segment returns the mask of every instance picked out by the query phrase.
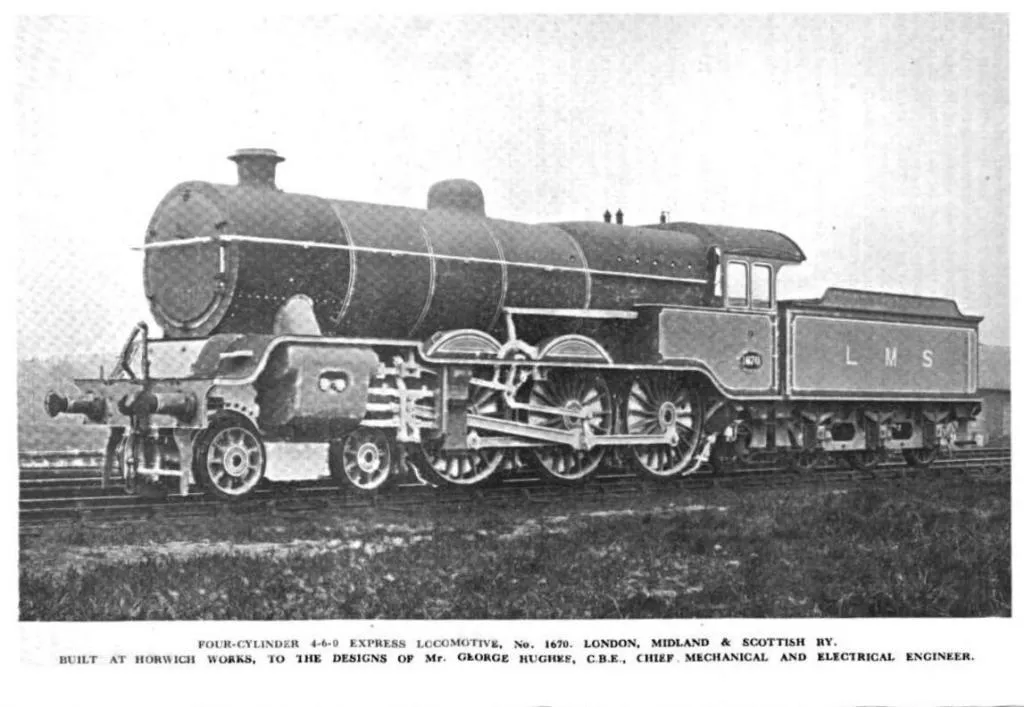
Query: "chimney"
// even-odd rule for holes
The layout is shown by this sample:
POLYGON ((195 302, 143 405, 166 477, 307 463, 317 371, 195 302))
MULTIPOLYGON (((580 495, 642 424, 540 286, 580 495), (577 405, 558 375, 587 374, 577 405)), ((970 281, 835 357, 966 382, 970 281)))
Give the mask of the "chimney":
POLYGON ((608 210, 606 210, 603 215, 604 221, 604 223, 611 223, 612 213, 608 210))
POLYGON ((616 224, 623 225, 624 219, 624 215, 621 209, 618 209, 615 215, 616 220, 616 224))
POLYGON ((238 185, 247 187, 277 189, 275 181, 276 165, 285 159, 277 154, 275 150, 262 148, 242 148, 228 158, 237 164, 238 180, 238 185))

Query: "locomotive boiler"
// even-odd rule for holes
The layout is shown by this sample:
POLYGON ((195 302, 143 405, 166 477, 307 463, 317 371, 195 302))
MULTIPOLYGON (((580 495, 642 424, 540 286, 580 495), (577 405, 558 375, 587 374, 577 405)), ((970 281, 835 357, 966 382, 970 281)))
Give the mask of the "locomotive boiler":
POLYGON ((718 468, 760 449, 781 451, 796 470, 809 471, 831 453, 868 468, 890 450, 901 450, 911 464, 926 464, 977 414, 977 317, 964 316, 951 300, 829 288, 820 300, 779 301, 775 286, 779 268, 805 260, 796 243, 775 231, 673 222, 640 227, 588 222, 527 225, 489 217, 481 188, 467 180, 446 180, 429 188, 426 210, 328 199, 284 192, 275 185, 279 157, 273 150, 239 150, 235 186, 189 181, 173 188, 155 210, 143 245, 145 293, 164 337, 151 339, 145 323, 135 328, 110 375, 78 381, 81 397, 46 396, 49 414, 73 413, 111 429, 103 476, 121 475, 129 490, 172 487, 186 494, 196 482, 223 499, 244 498, 263 481, 331 476, 360 490, 375 490, 408 470, 439 484, 474 485, 529 461, 556 482, 581 483, 604 462, 625 462, 641 474, 661 479, 690 474, 710 459, 718 468))

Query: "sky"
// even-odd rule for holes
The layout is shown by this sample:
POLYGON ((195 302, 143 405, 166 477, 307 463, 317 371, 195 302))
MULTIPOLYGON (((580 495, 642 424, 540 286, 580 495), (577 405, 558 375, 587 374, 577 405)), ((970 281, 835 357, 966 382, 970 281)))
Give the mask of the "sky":
POLYGON ((278 185, 285 190, 351 200, 424 207, 429 184, 452 176, 473 179, 483 187, 489 215, 518 221, 599 220, 604 210, 623 209, 627 225, 656 222, 663 209, 679 220, 773 229, 799 242, 808 262, 781 272, 780 297, 815 297, 829 285, 955 298, 965 313, 983 315, 981 341, 990 344, 1010 344, 1008 20, 998 15, 676 15, 340 17, 202 17, 184 12, 180 18, 112 17, 22 17, 15 23, 15 156, 18 356, 27 357, 116 350, 135 321, 150 318, 142 287, 141 241, 158 200, 176 183, 194 179, 234 183, 236 169, 225 157, 239 147, 272 147, 288 159, 278 170, 278 185))

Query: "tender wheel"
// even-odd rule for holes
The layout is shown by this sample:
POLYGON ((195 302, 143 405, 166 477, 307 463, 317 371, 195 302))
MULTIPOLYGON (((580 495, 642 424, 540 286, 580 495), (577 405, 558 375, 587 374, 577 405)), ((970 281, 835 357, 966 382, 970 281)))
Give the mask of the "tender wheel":
POLYGON ((742 467, 750 464, 753 454, 749 447, 751 435, 749 428, 741 424, 736 439, 731 442, 726 441, 720 437, 712 447, 709 460, 712 471, 715 475, 731 473, 742 467))
POLYGON ((932 448, 908 449, 903 450, 903 455, 907 465, 913 467, 925 468, 929 466, 934 462, 938 455, 938 447, 930 447, 932 448))
POLYGON ((709 463, 712 470, 713 474, 718 475, 733 473, 743 462, 743 457, 738 449, 739 441, 729 442, 719 439, 713 445, 710 454, 709 463))
POLYGON ((626 433, 644 435, 661 434, 674 429, 678 436, 678 443, 674 445, 636 445, 629 448, 629 461, 634 470, 640 474, 660 479, 670 478, 684 470, 694 457, 701 435, 703 419, 702 403, 697 392, 686 386, 680 379, 665 375, 638 376, 632 383, 625 404, 624 417, 626 433))
POLYGON ((853 469, 870 472, 874 471, 885 458, 885 452, 882 450, 865 450, 851 453, 846 457, 853 469))
POLYGON ((820 466, 823 460, 823 455, 819 450, 812 449, 808 450, 800 450, 787 454, 786 459, 787 466, 790 470, 800 474, 812 472, 820 466))
POLYGON ((374 491, 380 489, 393 479, 398 467, 398 455, 394 444, 389 435, 381 430, 370 428, 358 428, 342 439, 331 443, 329 451, 329 465, 331 474, 334 479, 361 491, 374 491))
MULTIPOLYGON (((600 374, 558 369, 549 372, 548 379, 534 382, 528 399, 531 405, 590 413, 590 417, 585 420, 579 417, 560 414, 530 411, 527 417, 529 424, 561 429, 575 429, 586 428, 594 436, 610 434, 612 427, 612 400, 608 386, 600 374)), ((534 455, 543 473, 556 482, 566 484, 579 483, 597 469, 607 448, 600 445, 589 450, 576 450, 564 445, 554 445, 533 450, 534 455)))
POLYGON ((719 438, 713 445, 710 453, 709 462, 713 475, 721 475, 731 473, 734 471, 737 465, 737 455, 734 450, 735 442, 727 442, 719 438))
POLYGON ((249 420, 239 415, 229 414, 217 417, 200 435, 195 448, 194 467, 198 481, 216 497, 227 500, 238 500, 251 494, 264 477, 266 465, 266 451, 260 435, 249 420))

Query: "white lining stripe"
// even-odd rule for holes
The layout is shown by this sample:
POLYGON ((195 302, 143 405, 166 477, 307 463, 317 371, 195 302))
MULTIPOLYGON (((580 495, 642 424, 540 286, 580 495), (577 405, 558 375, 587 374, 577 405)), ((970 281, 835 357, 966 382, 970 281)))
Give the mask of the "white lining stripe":
POLYGON ((582 265, 582 270, 587 276, 585 279, 585 299, 582 309, 589 309, 592 293, 592 279, 590 275, 595 272, 601 272, 590 270, 588 261, 577 239, 571 234, 567 232, 566 234, 568 237, 579 257, 582 265))
MULTIPOLYGON (((353 257, 349 259, 349 276, 344 299, 338 311, 331 319, 336 326, 340 324, 348 310, 353 297, 357 273, 357 260, 353 257)), ((349 245, 354 245, 350 232, 339 207, 335 202, 324 200, 328 203, 337 219, 340 233, 349 245)))
POLYGON ((423 239, 427 253, 429 257, 429 278, 427 292, 424 298, 423 306, 419 315, 412 326, 409 330, 409 334, 413 335, 422 324, 432 307, 436 289, 437 275, 436 260, 435 262, 433 245, 425 223, 421 223, 419 231, 423 239))
POLYGON ((305 248, 318 248, 373 253, 395 256, 401 255, 405 256, 422 257, 487 264, 512 266, 542 270, 550 272, 567 272, 628 278, 692 284, 705 284, 705 279, 672 277, 659 275, 599 270, 587 268, 498 260, 484 258, 398 250, 354 245, 311 242, 274 238, 262 238, 240 235, 220 235, 222 236, 199 237, 148 244, 133 249, 143 251, 214 242, 244 242, 293 246, 305 248))
POLYGON ((830 390, 835 395, 868 395, 877 396, 888 393, 912 395, 967 396, 977 394, 970 391, 970 357, 973 350, 970 343, 974 330, 967 327, 935 324, 921 324, 903 321, 895 321, 879 319, 868 319, 851 316, 829 316, 824 313, 818 313, 805 310, 791 310, 789 314, 789 331, 787 343, 791 358, 791 368, 789 382, 790 396, 802 393, 814 393, 821 390, 830 390), (900 390, 888 389, 884 391, 859 389, 855 388, 833 389, 798 386, 796 382, 796 324, 801 319, 834 322, 847 322, 894 327, 940 330, 967 333, 968 353, 968 366, 964 373, 964 390, 936 389, 923 390, 919 388, 900 390))

